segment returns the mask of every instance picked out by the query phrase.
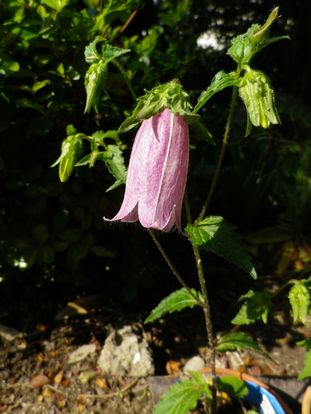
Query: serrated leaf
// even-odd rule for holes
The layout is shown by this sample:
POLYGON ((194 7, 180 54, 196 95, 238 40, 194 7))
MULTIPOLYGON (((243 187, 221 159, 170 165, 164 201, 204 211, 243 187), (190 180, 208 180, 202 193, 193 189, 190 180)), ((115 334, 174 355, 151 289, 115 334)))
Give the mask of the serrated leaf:
POLYGON ((102 47, 102 56, 105 60, 107 62, 111 61, 127 53, 131 52, 131 50, 129 49, 125 49, 116 47, 111 45, 107 43, 105 43, 102 47))
POLYGON ((97 44, 102 41, 106 41, 105 40, 104 38, 100 36, 96 36, 96 37, 93 42, 92 42, 87 46, 85 48, 84 54, 86 62, 89 63, 95 63, 99 61, 101 57, 98 51, 97 50, 97 44))
POLYGON ((194 109, 195 113, 199 111, 208 101, 212 96, 224 89, 231 86, 239 86, 240 79, 237 76, 236 72, 227 73, 223 71, 219 71, 214 77, 211 82, 210 86, 204 91, 200 95, 194 109))
POLYGON ((248 335, 243 332, 235 332, 223 336, 218 339, 216 349, 219 352, 233 351, 241 349, 251 349, 256 351, 261 353, 261 351, 257 343, 248 335))
POLYGON ((153 414, 187 414, 196 407, 198 399, 200 398, 203 393, 209 392, 208 397, 210 394, 207 382, 203 383, 202 384, 201 379, 195 376, 190 379, 183 380, 171 386, 169 389, 162 397, 156 405, 153 411, 153 414))
POLYGON ((258 292, 250 290, 238 300, 245 300, 237 315, 235 317, 231 322, 236 325, 249 324, 253 323, 257 320, 261 318, 264 323, 267 323, 267 317, 272 305, 271 300, 269 295, 266 291, 258 292))
POLYGON ((298 380, 303 380, 311 377, 311 351, 308 351, 306 355, 306 360, 305 358, 304 366, 303 370, 299 373, 298 378, 298 380))
POLYGON ((225 392, 231 396, 241 398, 245 397, 248 393, 248 389, 247 386, 244 381, 236 377, 228 375, 224 376, 222 376, 218 378, 217 379, 217 385, 218 389, 225 392))
POLYGON ((206 141, 212 145, 216 145, 215 141, 211 133, 202 122, 198 120, 199 121, 194 122, 189 125, 190 127, 190 133, 193 131, 199 138, 206 141))
POLYGON ((152 311, 145 321, 144 323, 152 322, 157 319, 168 313, 172 313, 187 308, 191 308, 203 302, 203 298, 201 294, 195 290, 191 289, 192 296, 187 289, 183 288, 172 293, 161 301, 158 306, 154 309, 152 311))
POLYGON ((69 4, 69 0, 41 0, 42 3, 48 6, 58 12, 59 12, 65 7, 69 4))
POLYGON ((304 283, 300 281, 295 283, 290 290, 288 295, 289 299, 292 309, 294 322, 301 322, 305 324, 308 313, 308 309, 310 304, 310 293, 304 283))
POLYGON ((229 262, 239 267, 250 274, 253 278, 257 277, 256 271, 252 263, 249 255, 245 249, 241 241, 241 238, 236 231, 234 226, 226 222, 223 217, 217 216, 209 216, 198 223, 194 225, 188 225, 185 230, 187 235, 191 242, 200 247, 217 255, 222 257, 229 262))
POLYGON ((107 145, 106 149, 103 153, 98 153, 98 159, 101 159, 106 165, 110 174, 112 174, 115 179, 116 177, 116 182, 106 191, 110 191, 118 186, 126 182, 127 171, 121 149, 116 145, 110 144, 112 145, 107 145))

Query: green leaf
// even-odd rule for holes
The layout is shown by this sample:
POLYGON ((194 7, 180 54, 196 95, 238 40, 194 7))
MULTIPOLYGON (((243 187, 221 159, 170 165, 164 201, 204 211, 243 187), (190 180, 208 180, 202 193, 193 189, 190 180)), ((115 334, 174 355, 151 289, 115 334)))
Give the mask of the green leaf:
POLYGON ((48 6, 58 12, 59 12, 65 7, 69 4, 70 0, 41 0, 41 4, 42 3, 48 6))
POLYGON ((200 304, 200 302, 203 302, 202 294, 191 288, 191 294, 187 289, 183 288, 172 293, 161 301, 157 307, 153 310, 144 322, 145 323, 153 322, 154 320, 158 319, 164 315, 168 313, 172 313, 184 309, 188 307, 192 308, 193 307, 200 304))
POLYGON ((188 225, 185 230, 188 237, 195 245, 199 246, 208 251, 210 251, 217 255, 222 257, 229 262, 241 268, 250 274, 253 278, 257 277, 256 271, 251 261, 251 259, 244 247, 241 241, 241 238, 236 231, 234 226, 226 222, 223 217, 217 216, 209 216, 198 223, 194 225, 188 225))
POLYGON ((237 315, 235 317, 231 322, 237 325, 248 324, 252 323, 261 318, 264 323, 267 323, 267 317, 272 305, 270 297, 267 291, 257 292, 250 289, 246 294, 240 297, 239 301, 245 300, 237 315))
POLYGON ((88 63, 96 63, 102 58, 97 50, 97 44, 102 41, 106 41, 105 40, 104 38, 100 36, 96 36, 96 37, 93 42, 91 42, 87 47, 86 45, 84 53, 85 59, 85 61, 88 63))
POLYGON ((303 370, 299 373, 298 378, 298 380, 303 380, 311 377, 311 351, 308 351, 306 355, 306 357, 303 370))
POLYGON ((230 333, 219 338, 217 342, 216 350, 219 352, 233 351, 241 349, 251 349, 258 352, 262 352, 261 351, 257 343, 248 335, 242 332, 233 332, 235 333, 230 333))
POLYGON ((206 141, 212 145, 216 145, 215 141, 211 133, 200 120, 197 120, 197 121, 190 124, 190 131, 197 135, 199 138, 206 141))
POLYGON ((194 122, 198 119, 198 115, 192 113, 188 94, 183 89, 180 83, 177 79, 175 79, 167 83, 157 86, 150 91, 146 91, 145 95, 139 98, 138 98, 136 106, 131 114, 122 124, 119 128, 119 132, 126 132, 139 124, 140 122, 153 116, 167 108, 172 112, 184 116, 187 122, 194 122))
POLYGON ((236 72, 227 73, 223 71, 219 71, 212 80, 210 86, 206 90, 202 92, 198 99, 197 103, 194 109, 195 113, 199 111, 208 101, 212 96, 219 92, 227 87, 234 86, 239 86, 240 79, 237 76, 236 72))
POLYGON ((289 299, 292 309, 294 322, 299 322, 306 323, 306 318, 308 314, 308 310, 310 303, 310 292, 302 281, 297 281, 292 287, 289 292, 289 299))
POLYGON ((187 414, 196 407, 198 399, 204 394, 209 398, 211 398, 211 393, 205 377, 202 374, 198 373, 191 373, 192 378, 190 379, 183 380, 171 386, 167 392, 162 397, 156 405, 153 411, 153 414, 187 414))
POLYGON ((218 378, 217 379, 217 385, 219 389, 220 390, 225 392, 228 394, 233 397, 243 398, 244 397, 248 394, 248 390, 247 386, 244 381, 236 377, 228 375, 229 376, 222 376, 218 378))
POLYGON ((6 61, 0 60, 0 74, 3 75, 7 76, 8 75, 11 73, 17 72, 20 70, 20 66, 18 62, 16 61, 6 61))
POLYGON ((86 46, 84 54, 86 62, 91 63, 96 63, 100 60, 103 59, 105 64, 119 57, 124 54, 131 52, 131 50, 129 49, 118 48, 107 43, 107 40, 101 36, 96 36, 93 42, 86 46), (97 49, 97 44, 100 42, 104 42, 104 43, 101 49, 101 55, 97 49))
POLYGON ((98 154, 98 158, 102 160, 106 165, 110 174, 112 174, 116 181, 113 185, 109 187, 106 191, 110 191, 114 189, 118 186, 122 184, 126 181, 127 172, 122 152, 120 148, 116 145, 111 144, 106 146, 106 151, 98 154))
POLYGON ((129 49, 125 49, 116 47, 111 45, 107 43, 105 43, 102 47, 102 56, 105 60, 107 62, 111 61, 127 53, 131 52, 131 50, 129 49))

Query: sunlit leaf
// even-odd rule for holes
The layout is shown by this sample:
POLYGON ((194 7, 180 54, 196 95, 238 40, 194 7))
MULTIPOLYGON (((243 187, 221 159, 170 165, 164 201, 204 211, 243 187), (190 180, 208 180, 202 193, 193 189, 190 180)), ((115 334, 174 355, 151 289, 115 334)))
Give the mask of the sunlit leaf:
POLYGON ((292 309, 294 322, 300 322, 305 323, 307 318, 308 310, 310 303, 310 293, 308 289, 302 281, 295 283, 291 288, 289 292, 289 299, 292 309))
POLYGON ((228 375, 224 376, 222 376, 218 378, 217 379, 217 383, 218 389, 223 391, 233 397, 241 398, 245 397, 248 393, 248 389, 247 386, 244 381, 236 377, 228 375))
POLYGON ((210 399, 211 395, 209 385, 203 375, 199 373, 191 373, 192 378, 190 379, 183 380, 171 386, 167 392, 162 397, 156 405, 153 411, 153 414, 187 414, 196 407, 198 399, 204 394, 210 399))
POLYGON ((203 302, 202 294, 191 288, 191 294, 187 289, 183 288, 172 293, 161 301, 157 307, 152 311, 145 321, 145 323, 153 322, 155 320, 160 318, 167 313, 171 313, 182 310, 186 308, 191 308, 203 302))
POLYGON ((240 81, 235 72, 227 73, 223 71, 219 71, 214 77, 210 85, 206 90, 202 92, 198 99, 197 103, 194 109, 194 112, 198 112, 208 101, 212 96, 224 89, 231 86, 238 86, 240 81))
POLYGON ((238 313, 232 321, 232 323, 237 325, 248 324, 254 323, 256 320, 261 319, 265 323, 267 323, 267 317, 272 305, 271 300, 269 294, 265 291, 260 292, 256 292, 250 289, 246 294, 242 296, 239 300, 244 302, 238 313))
POLYGON ((216 348, 218 352, 222 352, 239 350, 244 349, 251 349, 259 352, 260 349, 257 343, 248 335, 242 332, 233 332, 235 333, 230 333, 223 336, 218 339, 216 348))
POLYGON ((223 217, 217 216, 209 216, 198 223, 194 225, 188 225, 185 230, 187 235, 192 243, 223 258, 229 262, 241 268, 250 274, 253 278, 257 277, 256 271, 252 263, 249 255, 243 245, 241 239, 234 226, 226 222, 223 217))

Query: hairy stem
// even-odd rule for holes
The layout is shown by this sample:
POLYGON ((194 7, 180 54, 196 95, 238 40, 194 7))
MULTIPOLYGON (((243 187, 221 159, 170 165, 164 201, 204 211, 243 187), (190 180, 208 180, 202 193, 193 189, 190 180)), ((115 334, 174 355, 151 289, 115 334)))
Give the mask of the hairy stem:
MULTIPOLYGON (((207 197, 200 213, 196 222, 201 221, 204 217, 208 208, 216 186, 220 173, 225 153, 226 148, 228 141, 232 123, 234 113, 237 99, 238 92, 238 88, 235 86, 233 86, 228 116, 226 121, 222 144, 214 175, 212 181, 207 197)), ((237 68, 237 73, 239 77, 240 72, 240 68, 237 68)))
POLYGON ((156 236, 153 230, 149 229, 148 228, 148 232, 153 240, 163 258, 167 264, 169 268, 178 281, 188 292, 198 303, 198 305, 202 306, 203 308, 203 303, 199 302, 197 297, 193 293, 183 278, 177 270, 167 254, 164 249, 160 242, 156 236))
POLYGON ((122 66, 118 61, 114 60, 112 60, 111 63, 115 65, 121 74, 128 88, 130 93, 134 100, 138 99, 137 98, 137 96, 126 73, 122 66))
MULTIPOLYGON (((195 244, 191 242, 193 250, 197 271, 201 292, 203 296, 204 301, 202 305, 204 316, 205 325, 208 345, 210 353, 210 363, 212 378, 212 414, 216 414, 217 409, 216 382, 216 343, 214 335, 213 325, 208 292, 207 289, 204 272, 202 261, 199 249, 195 244)), ((185 203, 186 215, 188 224, 192 224, 190 206, 188 194, 186 190, 185 203)))
POLYGON ((216 343, 214 335, 212 319, 210 305, 209 297, 207 289, 201 256, 198 246, 197 246, 192 243, 193 250, 196 264, 199 281, 202 295, 204 299, 203 310, 206 330, 208 342, 210 353, 210 359, 212 379, 212 414, 216 414, 217 407, 216 388, 216 348, 215 350, 216 343))

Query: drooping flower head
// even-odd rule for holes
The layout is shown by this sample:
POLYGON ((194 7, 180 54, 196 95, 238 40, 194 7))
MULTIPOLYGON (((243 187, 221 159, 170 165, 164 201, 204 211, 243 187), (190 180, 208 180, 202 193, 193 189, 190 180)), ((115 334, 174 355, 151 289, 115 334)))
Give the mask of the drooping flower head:
POLYGON ((146 228, 151 228, 167 232, 174 227, 181 228, 181 212, 187 177, 189 156, 189 129, 184 117, 191 117, 190 106, 187 95, 183 90, 179 82, 174 80, 167 84, 156 87, 140 99, 132 115, 122 124, 121 129, 127 130, 136 125, 143 120, 135 138, 130 158, 124 198, 119 212, 110 221, 134 222, 138 221, 146 228))
POLYGON ((111 221, 133 222, 138 221, 145 227, 169 232, 174 226, 181 228, 181 212, 188 170, 189 148, 189 132, 188 125, 182 117, 165 109, 161 113, 143 121, 136 135, 131 154, 128 170, 125 193, 122 205, 118 213, 111 221))

